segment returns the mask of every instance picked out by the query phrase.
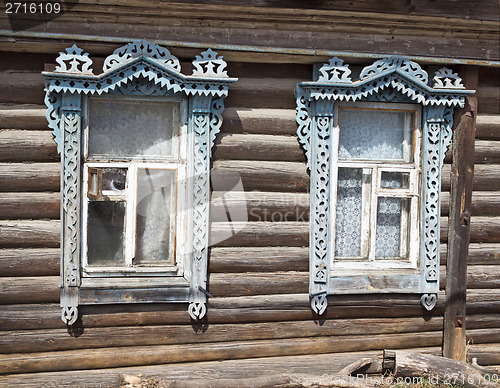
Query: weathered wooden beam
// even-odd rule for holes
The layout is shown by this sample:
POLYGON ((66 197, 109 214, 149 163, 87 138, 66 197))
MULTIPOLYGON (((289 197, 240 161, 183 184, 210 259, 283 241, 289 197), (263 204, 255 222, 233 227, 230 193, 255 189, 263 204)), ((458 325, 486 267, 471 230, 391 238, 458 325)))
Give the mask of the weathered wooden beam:
POLYGON ((60 264, 60 252, 59 248, 32 248, 28 249, 0 249, 0 277, 11 277, 20 276, 24 277, 45 276, 54 276, 59 274, 60 264))
MULTIPOLYGON (((443 351, 444 356, 461 361, 466 361, 466 319, 467 266, 468 246, 471 240, 471 212, 472 190, 474 171, 474 156, 475 124, 477 113, 477 96, 466 98, 466 106, 455 113, 455 120, 456 124, 452 149, 453 157, 451 183, 448 240, 446 298, 443 351)), ((465 67, 462 72, 466 88, 476 89, 478 84, 478 67, 465 67)))
POLYGON ((368 342, 365 336, 350 336, 310 338, 301 338, 270 340, 237 341, 218 343, 179 345, 134 346, 128 347, 108 348, 36 353, 17 353, 0 355, 0 373, 5 374, 52 371, 122 367, 129 366, 235 359, 242 359, 256 357, 267 357, 291 355, 322 354, 336 352, 348 352, 389 348, 427 347, 440 345, 442 339, 439 331, 407 334, 375 335, 368 342))
POLYGON ((500 140, 500 115, 488 115, 478 112, 476 123, 476 138, 483 140, 500 140))
POLYGON ((436 384, 450 382, 450 377, 455 384, 452 376, 457 376, 457 383, 462 386, 470 388, 485 387, 496 387, 497 384, 485 380, 483 374, 477 369, 463 361, 457 361, 432 355, 427 355, 405 351, 384 350, 384 360, 383 365, 386 370, 392 373, 397 377, 409 378, 416 377, 428 377, 432 385, 436 384))
POLYGON ((416 317, 414 318, 380 318, 358 319, 335 319, 327 320, 320 325, 315 320, 299 321, 290 321, 236 324, 210 324, 208 330, 193 335, 193 328, 187 318, 185 324, 175 325, 163 325, 132 327, 128 326, 119 327, 120 337, 113 335, 117 331, 116 327, 89 328, 85 327, 82 336, 70 336, 66 328, 47 330, 21 330, 0 332, 0 353, 27 353, 50 352, 66 350, 133 346, 139 344, 144 345, 162 345, 214 343, 233 341, 242 341, 322 337, 363 336, 386 334, 411 333, 441 331, 442 325, 442 317, 432 317, 428 319, 416 317))
POLYGON ((55 248, 59 247, 60 241, 60 225, 59 221, 53 220, 49 221, 45 220, 32 220, 28 221, 16 220, 2 220, 0 223, 0 248, 55 248))
POLYGON ((49 130, 47 120, 45 116, 46 108, 44 105, 13 105, 10 103, 2 103, 0 106, 0 129, 13 129, 36 130, 49 130))
POLYGON ((229 107, 224 109, 223 116, 224 119, 221 130, 222 133, 236 133, 240 134, 244 133, 255 134, 284 135, 295 136, 297 129, 295 109, 279 109, 257 108, 245 108, 247 107, 233 108, 229 107))
POLYGON ((296 136, 266 135, 253 135, 232 134, 226 133, 219 137, 213 152, 214 158, 220 160, 224 159, 243 160, 256 160, 305 162, 305 153, 301 148, 296 136))
POLYGON ((34 192, 45 191, 59 191, 60 181, 60 163, 0 163, 0 192, 30 191, 34 192))
MULTIPOLYGON (((500 192, 488 191, 473 191, 472 195, 471 212, 472 217, 481 216, 500 216, 500 192)), ((444 190, 441 194, 441 215, 446 217, 449 213, 449 207, 450 193, 444 190)))
POLYGON ((56 144, 53 139, 52 133, 48 131, 36 130, 0 130, 0 162, 58 162, 59 157, 56 144))
POLYGON ((59 219, 60 215, 60 193, 42 192, 26 192, 4 193, 0 192, 0 219, 59 219))

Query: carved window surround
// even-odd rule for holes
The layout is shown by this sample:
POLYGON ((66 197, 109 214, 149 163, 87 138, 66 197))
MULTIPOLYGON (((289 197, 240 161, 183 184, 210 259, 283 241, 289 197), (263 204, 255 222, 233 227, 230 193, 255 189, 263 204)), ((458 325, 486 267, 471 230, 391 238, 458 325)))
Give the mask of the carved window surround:
POLYGON ((449 69, 443 68, 437 71, 430 86, 428 74, 416 63, 400 57, 391 57, 377 61, 361 70, 358 80, 351 81, 351 69, 338 58, 333 58, 319 69, 317 81, 298 83, 296 90, 298 138, 305 150, 311 177, 310 232, 310 285, 309 289, 312 310, 318 314, 323 314, 327 307, 327 295, 377 292, 384 293, 410 293, 421 294, 421 304, 428 310, 434 309, 439 289, 440 200, 441 174, 445 153, 451 141, 453 113, 454 107, 463 107, 465 96, 476 91, 465 90, 460 78, 449 69), (343 271, 333 267, 335 247, 331 240, 334 229, 335 210, 332 204, 332 194, 336 188, 331 185, 332 176, 336 177, 338 144, 334 143, 334 133, 338 133, 338 106, 358 101, 412 104, 421 106, 422 145, 421 154, 419 245, 418 265, 413 271, 392 269, 391 273, 378 269, 343 271))
POLYGON ((193 72, 191 76, 182 74, 179 60, 166 49, 147 41, 136 41, 119 48, 105 60, 102 74, 94 75, 91 68, 92 59, 75 45, 60 54, 56 60, 58 64, 53 72, 44 72, 47 110, 46 115, 61 157, 62 166, 61 189, 62 198, 61 221, 61 296, 62 318, 65 323, 72 324, 78 319, 78 305, 89 303, 176 302, 189 303, 188 312, 193 319, 202 319, 206 313, 207 287, 207 261, 210 191, 210 162, 211 150, 222 123, 223 100, 228 95, 228 87, 238 79, 227 77, 225 61, 209 48, 193 61, 193 72), (81 217, 83 184, 82 125, 86 120, 84 107, 91 95, 128 95, 183 99, 187 101, 187 153, 188 195, 188 238, 183 242, 187 256, 183 276, 159 278, 155 286, 145 286, 139 277, 127 284, 130 278, 120 278, 108 287, 101 286, 82 289, 82 261, 81 252, 82 232, 81 217), (155 295, 150 300, 143 295, 155 295))

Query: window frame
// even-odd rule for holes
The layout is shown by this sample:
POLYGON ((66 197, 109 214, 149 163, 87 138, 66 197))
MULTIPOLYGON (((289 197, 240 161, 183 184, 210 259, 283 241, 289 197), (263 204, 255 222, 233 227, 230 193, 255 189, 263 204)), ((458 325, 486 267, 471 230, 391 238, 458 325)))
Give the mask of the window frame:
MULTIPOLYGON (((89 55, 75 45, 60 53, 56 60, 58 64, 54 71, 41 73, 45 79, 47 118, 61 157, 61 318, 67 325, 75 324, 79 316, 79 305, 92 304, 159 303, 168 302, 187 303, 191 319, 198 320, 205 316, 207 298, 211 296, 207 290, 207 282, 210 185, 210 163, 211 149, 222 124, 222 113, 229 86, 238 80, 227 76, 226 63, 217 53, 209 49, 195 57, 192 75, 183 75, 179 60, 163 47, 143 40, 131 42, 117 49, 105 59, 102 73, 94 76, 89 55), (184 163, 185 176, 178 176, 177 183, 182 181, 185 187, 177 186, 177 206, 182 205, 182 222, 176 222, 176 228, 182 226, 182 235, 177 235, 177 256, 182 255, 177 273, 165 269, 134 271, 109 269, 114 275, 101 269, 89 274, 84 267, 86 257, 83 245, 86 198, 88 187, 88 167, 102 165, 122 165, 128 167, 127 179, 131 179, 139 166, 158 165, 149 161, 132 160, 124 162, 121 158, 114 161, 87 160, 87 114, 88 98, 121 98, 165 100, 181 99, 181 113, 185 112, 185 121, 180 121, 181 137, 179 144, 185 145, 177 161, 161 159, 160 164, 178 167, 184 163)), ((128 207, 136 207, 132 202, 137 194, 128 189, 128 207)), ((102 190, 95 197, 102 200, 102 190)), ((130 210, 125 217, 132 217, 130 210)))
POLYGON ((459 76, 446 68, 439 69, 431 80, 426 72, 416 63, 402 57, 392 57, 381 59, 361 69, 357 80, 353 81, 351 77, 351 68, 340 59, 335 57, 316 69, 314 81, 298 83, 295 91, 297 107, 298 140, 305 150, 310 179, 309 292, 312 310, 321 316, 328 306, 328 295, 344 294, 389 293, 404 293, 419 294, 422 307, 431 311, 436 304, 439 287, 440 200, 441 174, 445 153, 451 141, 454 107, 463 107, 465 96, 476 91, 464 89, 459 76), (332 159, 338 151, 338 141, 334 142, 336 108, 339 104, 359 102, 413 104, 421 105, 422 150, 419 218, 419 255, 416 268, 340 268, 334 268, 332 257, 336 249, 332 242, 332 213, 336 199, 332 194, 336 189, 332 184, 337 182, 336 167, 332 170, 332 159))
POLYGON ((334 253, 331 257, 330 276, 335 276, 336 273, 367 273, 371 270, 388 269, 418 269, 419 242, 418 235, 408 236, 409 253, 410 257, 406 259, 375 259, 375 246, 377 215, 377 198, 399 198, 410 199, 410 230, 418 229, 419 221, 420 195, 421 152, 421 108, 418 104, 396 103, 362 102, 338 102, 334 104, 334 110, 332 134, 331 170, 330 177, 331 189, 330 194, 330 218, 331 222, 330 245, 335 253, 336 243, 336 223, 338 172, 338 168, 350 168, 371 169, 371 179, 370 184, 363 183, 363 206, 366 206, 365 200, 369 201, 369 211, 363 211, 361 229, 361 233, 368 241, 368 261, 362 256, 356 259, 348 257, 337 257, 334 253), (412 162, 401 162, 384 160, 352 159, 339 159, 340 133, 341 129, 340 112, 343 108, 352 109, 411 112, 415 115, 413 135, 413 143, 412 162), (410 176, 408 189, 385 189, 381 187, 381 172, 408 172, 410 176))

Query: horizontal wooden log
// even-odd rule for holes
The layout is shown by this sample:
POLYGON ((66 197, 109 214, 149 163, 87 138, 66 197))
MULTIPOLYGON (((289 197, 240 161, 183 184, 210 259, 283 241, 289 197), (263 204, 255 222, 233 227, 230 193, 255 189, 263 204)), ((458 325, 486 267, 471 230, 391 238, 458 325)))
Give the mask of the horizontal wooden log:
MULTIPOLYGON (((207 319, 209 323, 239 323, 314 320, 308 294, 265 295, 213 298, 209 299, 207 319)), ((440 292, 437 305, 432 312, 422 311, 419 295, 342 295, 329 297, 329 307, 326 312, 326 319, 383 318, 428 317, 441 315, 444 307, 444 293, 440 292)), ((85 328, 98 327, 137 326, 177 324, 191 324, 185 304, 130 304, 128 305, 104 305, 80 306, 82 322, 85 328)), ((51 304, 24 304, 30 300, 21 298, 14 305, 3 305, 0 311, 0 330, 21 330, 61 328, 65 327, 60 317, 60 309, 58 301, 54 300, 51 304)), ((483 290, 484 294, 477 295, 477 290, 471 290, 470 307, 479 306, 480 313, 500 312, 500 299, 494 299, 496 294, 483 290)), ((12 295, 16 292, 16 288, 12 287, 12 295)), ((51 281, 55 283, 55 278, 51 281)))
POLYGON ((32 248, 30 249, 0 249, 0 277, 7 277, 24 276, 30 277, 39 276, 55 276, 59 274, 60 266, 60 248, 32 248))
POLYGON ((221 160, 225 159, 244 160, 290 161, 305 162, 305 154, 299 144, 297 136, 265 135, 253 135, 225 134, 216 141, 216 146, 214 150, 214 158, 221 160))
MULTIPOLYGON (((486 191, 474 191, 472 195, 472 217, 479 216, 500 216, 500 192, 486 191)), ((448 215, 449 209, 449 203, 450 193, 446 191, 441 193, 441 215, 448 215)))
POLYGON ((33 277, 11 278, 0 278, 0 304, 25 303, 53 303, 59 300, 59 276, 51 276, 49 277, 33 277))
POLYGON ((500 140, 500 115, 494 115, 478 114, 476 121, 476 138, 483 140, 500 140))
POLYGON ((232 248, 214 247, 210 249, 209 264, 209 271, 213 273, 264 272, 295 271, 303 272, 308 271, 309 265, 309 247, 260 247, 232 248))
POLYGON ((500 288, 500 267, 497 265, 475 265, 469 267, 467 273, 467 283, 468 289, 495 289, 500 288))
POLYGON ((44 87, 44 80, 41 72, 0 72, 0 83, 2 87, 0 91, 0 103, 23 104, 35 104, 39 105, 43 104, 45 94, 44 87))
POLYGON ((479 345, 472 344, 468 345, 467 354, 467 358, 470 362, 473 358, 477 358, 477 363, 484 366, 493 365, 500 365, 500 343, 492 343, 490 344, 477 344, 479 345))
POLYGON ((441 339, 440 331, 407 334, 375 335, 368 342, 365 336, 351 336, 270 340, 236 341, 225 343, 143 346, 62 351, 58 352, 32 353, 20 353, 0 355, 0 373, 6 374, 65 370, 107 368, 140 365, 150 365, 168 363, 190 362, 280 356, 373 350, 388 348, 396 348, 439 346, 441 339))
MULTIPOLYGON (((474 243, 493 243, 500 242, 500 217, 478 217, 471 217, 470 222, 470 241, 474 243)), ((441 242, 446 242, 448 237, 447 235, 448 229, 448 219, 444 216, 441 220, 441 230, 440 234, 441 242)))
MULTIPOLYGON (((123 374, 134 375, 140 374, 154 378, 158 378, 182 386, 191 387, 206 383, 207 387, 217 379, 228 379, 226 383, 218 386, 231 387, 243 385, 248 386, 248 379, 258 371, 259 376, 266 376, 272 374, 280 374, 286 370, 291 378, 302 379, 311 374, 315 376, 330 375, 340 370, 352 362, 364 357, 372 357, 373 361, 366 373, 382 373, 381 351, 370 351, 361 353, 356 352, 316 355, 267 357, 239 360, 232 360, 205 362, 199 362, 194 365, 190 363, 168 364, 114 369, 112 368, 88 371, 77 371, 49 372, 33 374, 20 374, 5 376, 0 376, 0 383, 6 386, 27 387, 50 385, 79 387, 84 381, 86 386, 119 386, 119 376, 123 374)), ((439 352, 439 348, 420 348, 426 352, 439 352)), ((263 386, 260 384, 255 387, 263 386)))
POLYGON ((59 191, 60 183, 60 163, 0 163, 0 192, 7 192, 30 191, 59 191))
POLYGON ((0 129, 13 129, 36 130, 49 130, 46 117, 45 118, 46 109, 45 105, 16 105, 1 103, 0 106, 0 129))
POLYGON ((283 162, 253 161, 215 161, 213 167, 213 173, 218 175, 222 181, 223 174, 228 174, 233 178, 235 174, 239 174, 241 178, 245 191, 257 190, 266 191, 296 191, 305 192, 309 187, 309 182, 310 178, 307 172, 305 163, 283 162))
POLYGON ((467 314, 466 319, 466 324, 467 330, 471 329, 488 329, 493 328, 497 329, 500 328, 500 314, 496 314, 467 314))
POLYGON ((295 109, 245 108, 235 108, 227 107, 223 113, 223 122, 221 130, 222 133, 228 133, 241 134, 245 133, 252 134, 285 135, 294 136, 297 130, 296 115, 295 109))
POLYGON ((252 246, 308 246, 309 234, 309 222, 252 222, 246 223, 238 222, 232 223, 220 222, 212 223, 211 232, 211 243, 219 247, 252 246))
POLYGON ((296 78, 287 79, 273 78, 243 78, 231 86, 227 97, 224 102, 226 106, 231 107, 259 108, 274 109, 294 109, 296 106, 294 91, 297 84, 303 80, 296 78))
POLYGON ((28 221, 15 220, 5 221, 0 221, 0 248, 55 248, 59 247, 60 241, 60 225, 59 221, 32 220, 28 221))
MULTIPOLYGON (((214 162, 212 173, 217 174, 222 181, 223 174, 228 174, 233 181, 235 174, 239 174, 242 180, 243 186, 246 191, 254 190, 269 191, 308 191, 310 178, 305 163, 287 162, 255 161, 231 161, 221 160, 214 162)), ((474 180, 474 190, 479 191, 500 191, 500 172, 496 165, 478 165, 475 167, 474 180)), ((450 188, 450 165, 444 165, 442 172, 442 190, 447 192, 450 188)))
POLYGON ((52 133, 48 131, 32 130, 0 130, 0 162, 58 162, 59 157, 56 144, 53 139, 52 133))
POLYGON ((478 100, 478 113, 493 114, 500 114, 500 89, 496 86, 479 86, 476 93, 478 100))
POLYGON ((471 243, 469 245, 468 266, 479 265, 500 265, 500 244, 483 244, 471 243))
POLYGON ((250 191, 246 192, 237 192, 231 191, 227 192, 212 192, 211 215, 212 221, 228 221, 226 212, 229 210, 232 221, 268 221, 274 222, 289 221, 300 221, 304 222, 309 220, 309 203, 310 199, 309 194, 303 193, 279 193, 250 191))
POLYGON ((475 147, 474 162, 477 164, 500 164, 500 141, 478 140, 475 143, 475 147))
POLYGON ((60 219, 60 193, 43 192, 37 193, 30 192, 2 193, 0 191, 0 219, 39 219, 43 218, 48 219, 60 219))
POLYGON ((116 328, 101 328, 83 329, 83 334, 71 337, 65 329, 29 331, 8 331, 0 332, 0 353, 20 353, 51 352, 65 350, 145 345, 154 345, 195 344, 215 342, 263 340, 294 338, 305 338, 333 336, 361 336, 382 334, 411 333, 437 331, 442 330, 442 317, 433 317, 427 320, 423 318, 397 318, 326 320, 321 326, 313 320, 304 321, 237 324, 211 324, 206 331, 201 331, 193 336, 193 327, 189 325, 152 326, 140 327, 121 327, 119 339, 114 335, 116 328))

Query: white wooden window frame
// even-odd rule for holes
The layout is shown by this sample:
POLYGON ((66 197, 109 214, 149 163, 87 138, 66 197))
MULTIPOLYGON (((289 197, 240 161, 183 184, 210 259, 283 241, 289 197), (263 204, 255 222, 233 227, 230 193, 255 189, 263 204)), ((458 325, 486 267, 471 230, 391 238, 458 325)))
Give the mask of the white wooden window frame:
MULTIPOLYGON (((421 109, 419 105, 364 102, 350 103, 338 103, 334 105, 334 124, 332 132, 332 138, 331 171, 330 175, 331 191, 330 203, 332 204, 330 216, 331 221, 330 246, 335 248, 335 236, 338 168, 357 168, 365 170, 371 170, 371 177, 370 182, 363 182, 362 194, 363 202, 363 208, 361 225, 362 249, 367 254, 357 258, 331 256, 331 277, 341 273, 343 269, 350 273, 364 273, 368 270, 418 268, 419 244, 419 233, 408 233, 402 230, 401 237, 401 245, 409 245, 409 255, 408 259, 375 258, 375 244, 377 217, 377 206, 379 197, 410 199, 410 209, 409 214, 410 220, 409 227, 411 231, 419 231, 419 181, 421 170, 421 109), (413 149, 411 153, 411 162, 386 161, 382 160, 340 159, 338 155, 340 133, 342 124, 339 119, 341 109, 361 109, 371 111, 383 111, 412 113, 415 118, 413 125, 413 149), (397 172, 410 174, 409 188, 390 189, 381 187, 381 172, 397 172)), ((409 224, 402 221, 401 225, 402 229, 409 224)))
MULTIPOLYGON (((83 104, 87 119, 84 126, 84 152, 85 158, 83 175, 82 228, 82 286, 85 287, 85 278, 92 277, 125 277, 133 274, 137 276, 180 276, 189 281, 189 273, 184 271, 187 254, 184 242, 187 238, 187 205, 186 201, 188 194, 186 185, 187 181, 187 154, 189 134, 187 128, 187 102, 185 98, 181 99, 174 97, 161 98, 114 95, 107 97, 92 97, 96 99, 111 101, 139 101, 161 103, 179 103, 179 130, 173 129, 172 144, 173 154, 162 158, 148 157, 107 158, 103 157, 89 157, 89 136, 91 129, 89 125, 89 101, 83 104), (125 262, 123 266, 93 266, 88 264, 88 246, 87 242, 88 232, 88 193, 86 189, 88 188, 89 168, 114 168, 127 168, 126 194, 124 200, 126 204, 125 217, 124 255, 125 262), (138 184, 137 170, 142 168, 168 170, 175 171, 176 175, 175 184, 175 212, 171 213, 170 225, 175 227, 173 243, 170 249, 173 265, 151 265, 145 266, 133 265, 137 243, 136 227, 138 184)), ((111 197, 118 197, 111 194, 111 197)))

